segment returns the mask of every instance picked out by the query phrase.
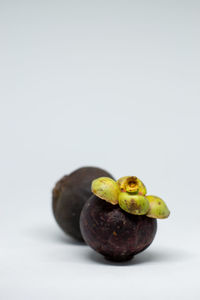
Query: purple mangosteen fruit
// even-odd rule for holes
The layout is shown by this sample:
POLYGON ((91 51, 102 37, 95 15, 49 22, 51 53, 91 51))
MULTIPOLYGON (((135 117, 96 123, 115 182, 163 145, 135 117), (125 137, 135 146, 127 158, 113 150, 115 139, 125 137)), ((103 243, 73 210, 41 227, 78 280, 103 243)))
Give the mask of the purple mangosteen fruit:
POLYGON ((157 229, 157 219, 149 218, 144 215, 136 215, 130 214, 124 211, 117 205, 113 205, 93 195, 85 204, 81 214, 80 221, 82 236, 87 244, 110 260, 119 261, 125 261, 131 259, 136 254, 147 248, 153 240, 157 229))
POLYGON ((127 176, 119 179, 117 182, 110 178, 104 177, 96 179, 92 182, 92 192, 94 193, 85 204, 82 210, 80 218, 80 226, 82 235, 86 243, 98 252, 110 260, 119 262, 129 260, 135 255, 146 249, 152 242, 155 236, 157 228, 157 218, 165 218, 169 216, 169 211, 165 203, 161 198, 154 196, 146 196, 146 188, 140 179, 133 176, 127 176))

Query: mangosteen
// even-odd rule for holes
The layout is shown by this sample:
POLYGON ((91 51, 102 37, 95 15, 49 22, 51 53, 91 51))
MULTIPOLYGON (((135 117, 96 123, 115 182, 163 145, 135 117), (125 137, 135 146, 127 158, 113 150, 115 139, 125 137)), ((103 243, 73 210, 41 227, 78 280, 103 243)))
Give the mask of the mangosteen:
POLYGON ((156 233, 157 227, 157 220, 149 218, 143 215, 135 215, 127 213, 120 208, 119 205, 113 205, 105 201, 103 201, 97 196, 93 195, 85 204, 80 217, 80 224, 82 235, 86 243, 98 252, 106 257, 107 259, 115 261, 125 261, 131 259, 136 254, 147 248, 152 242, 156 233))
POLYGON ((80 218, 80 226, 82 235, 86 243, 106 258, 113 261, 125 261, 130 259, 135 255, 146 249, 152 242, 155 236, 157 229, 157 218, 165 218, 169 216, 169 211, 166 205, 162 199, 154 196, 146 196, 146 188, 142 182, 137 177, 131 176, 121 178, 116 182, 109 178, 104 177, 96 179, 92 183, 92 190, 94 194, 90 198, 85 204, 82 210, 80 218))
POLYGON ((53 213, 56 220, 58 224, 62 229, 63 231, 79 241, 83 241, 83 239, 80 231, 79 220, 81 211, 85 203, 90 197, 92 195, 91 188, 91 184, 94 179, 103 176, 112 177, 108 172, 102 169, 95 167, 83 167, 76 170, 70 174, 63 177, 57 182, 53 190, 52 195, 52 203, 53 213))

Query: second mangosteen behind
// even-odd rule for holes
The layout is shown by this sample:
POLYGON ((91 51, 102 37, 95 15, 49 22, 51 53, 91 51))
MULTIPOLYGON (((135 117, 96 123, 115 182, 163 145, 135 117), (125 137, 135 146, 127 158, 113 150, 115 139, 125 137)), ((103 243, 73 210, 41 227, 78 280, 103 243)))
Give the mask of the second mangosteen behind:
POLYGON ((65 176, 58 181, 55 186, 53 190, 52 201, 53 214, 58 224, 63 230, 63 231, 79 241, 83 241, 83 239, 80 231, 79 220, 81 211, 85 202, 89 199, 92 194, 91 189, 91 184, 93 180, 99 177, 103 176, 112 177, 108 172, 102 169, 95 167, 83 167, 76 170, 70 174, 65 176))

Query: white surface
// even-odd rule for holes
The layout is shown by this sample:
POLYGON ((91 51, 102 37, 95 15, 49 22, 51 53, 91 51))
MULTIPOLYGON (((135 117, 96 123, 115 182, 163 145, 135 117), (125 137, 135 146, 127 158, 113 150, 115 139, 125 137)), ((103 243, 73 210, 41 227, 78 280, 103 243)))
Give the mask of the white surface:
POLYGON ((0 73, 1 189, 0 230, 1 237, 0 266, 0 298, 4 300, 21 299, 82 299, 158 299, 200 299, 199 279, 200 252, 199 229, 199 155, 200 151, 199 134, 200 62, 199 19, 200 5, 197 1, 24 1, 0 1, 0 8, 0 73), (159 195, 165 199, 171 211, 170 219, 159 221, 157 235, 151 247, 128 264, 110 264, 88 247, 75 244, 60 231, 53 219, 51 211, 51 190, 56 181, 63 175, 83 165, 95 165, 108 169, 116 178, 128 174, 136 175, 146 183, 149 193, 159 195))

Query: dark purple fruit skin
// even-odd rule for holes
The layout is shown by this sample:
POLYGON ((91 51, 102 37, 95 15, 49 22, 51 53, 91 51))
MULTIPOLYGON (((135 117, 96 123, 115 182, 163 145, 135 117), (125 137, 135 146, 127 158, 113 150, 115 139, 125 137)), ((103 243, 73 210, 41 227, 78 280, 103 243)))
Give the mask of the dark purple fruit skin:
POLYGON ((76 170, 69 175, 65 176, 58 181, 55 186, 52 193, 52 203, 53 213, 56 220, 58 224, 63 230, 63 231, 79 241, 83 241, 83 239, 80 231, 79 220, 81 211, 85 203, 89 198, 92 194, 91 189, 91 182, 95 179, 99 177, 112 177, 108 172, 102 169, 95 167, 83 167, 76 170))
POLYGON ((108 259, 114 261, 125 261, 130 259, 135 255, 144 250, 151 244, 155 236, 157 229, 157 220, 150 217, 133 215, 125 212, 117 205, 113 205, 101 199, 94 195, 93 194, 83 207, 80 218, 80 226, 83 238, 88 245, 108 259))

